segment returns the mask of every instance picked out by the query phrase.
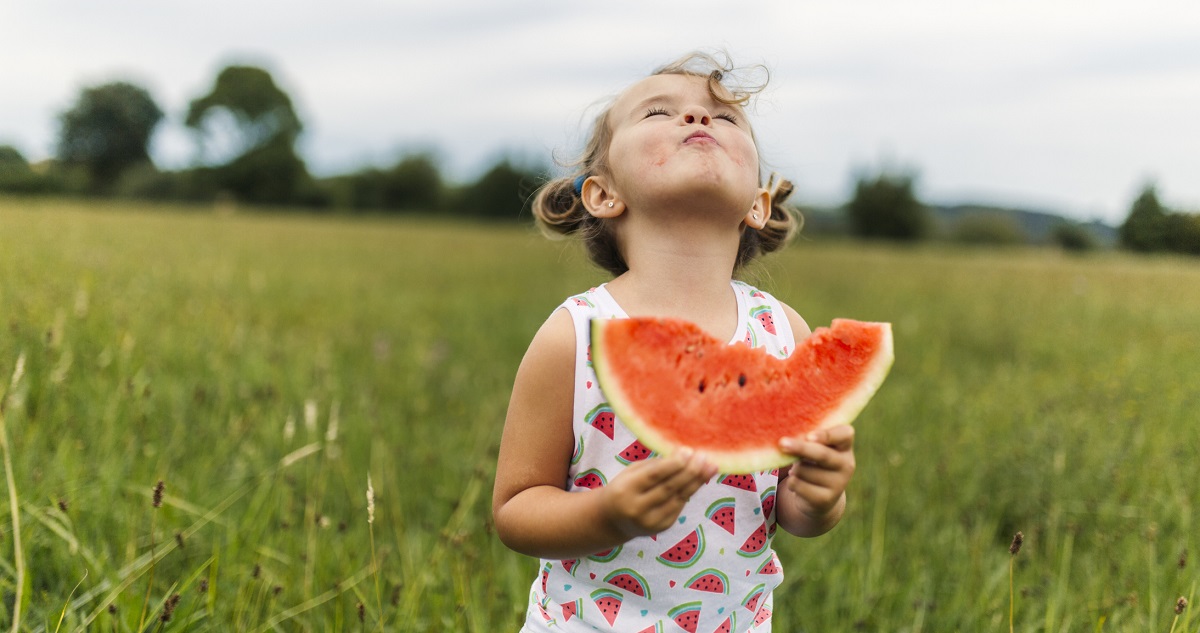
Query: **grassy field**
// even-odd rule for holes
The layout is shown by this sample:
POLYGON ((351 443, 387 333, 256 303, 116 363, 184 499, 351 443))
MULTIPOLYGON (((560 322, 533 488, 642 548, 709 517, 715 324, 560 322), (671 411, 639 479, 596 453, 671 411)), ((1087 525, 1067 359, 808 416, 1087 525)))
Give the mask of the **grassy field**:
MULTIPOLYGON (((529 338, 561 298, 603 280, 574 245, 546 241, 529 228, 264 214, 229 215, 118 204, 0 200, 0 390, 7 473, 0 497, 0 627, 34 631, 248 630, 516 631, 537 564, 503 548, 490 529, 490 492, 496 452, 512 377, 529 338), (367 475, 375 492, 374 523, 368 524, 367 475), (165 602, 179 594, 169 623, 160 621, 165 602), (164 481, 162 507, 154 508, 152 489, 164 481)), ((1073 258, 1053 251, 905 248, 802 240, 747 272, 749 277, 793 305, 815 327, 840 316, 895 323, 897 361, 886 384, 858 421, 858 470, 843 524, 820 540, 776 539, 787 577, 776 599, 776 631, 1002 631, 1010 625, 1010 540, 1019 529, 1026 537, 1013 569, 1016 631, 1198 631, 1194 608, 1175 618, 1176 599, 1200 597, 1200 259, 1136 258, 1112 253, 1073 258)))

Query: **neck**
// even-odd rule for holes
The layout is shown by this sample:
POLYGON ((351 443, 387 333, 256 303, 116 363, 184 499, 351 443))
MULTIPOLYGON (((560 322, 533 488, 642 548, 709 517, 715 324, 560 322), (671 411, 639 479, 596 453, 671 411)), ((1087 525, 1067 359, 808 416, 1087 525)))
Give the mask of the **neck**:
POLYGON ((611 290, 631 316, 670 316, 688 319, 701 324, 711 324, 712 329, 724 329, 724 322, 735 304, 729 285, 732 276, 740 235, 734 226, 717 226, 711 221, 698 221, 695 216, 655 217, 652 221, 640 220, 636 215, 627 217, 617 233, 629 271, 610 283, 611 290))

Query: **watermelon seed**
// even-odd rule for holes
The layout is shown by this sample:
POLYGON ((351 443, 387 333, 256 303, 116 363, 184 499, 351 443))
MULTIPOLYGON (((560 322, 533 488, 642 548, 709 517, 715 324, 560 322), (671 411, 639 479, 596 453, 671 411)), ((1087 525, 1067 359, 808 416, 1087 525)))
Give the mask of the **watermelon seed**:
POLYGON ((746 378, 745 374, 740 374, 739 377, 738 381, 739 387, 744 387, 746 383, 746 378))
POLYGON ((706 385, 704 380, 701 380, 699 384, 699 391, 700 393, 704 393, 706 385))

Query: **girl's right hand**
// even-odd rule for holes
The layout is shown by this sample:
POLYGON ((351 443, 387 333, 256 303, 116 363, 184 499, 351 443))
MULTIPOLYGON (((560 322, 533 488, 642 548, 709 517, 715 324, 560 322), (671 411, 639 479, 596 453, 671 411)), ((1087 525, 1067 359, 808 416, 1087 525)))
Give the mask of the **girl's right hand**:
POLYGON ((668 457, 661 457, 635 463, 624 470, 606 486, 598 489, 602 494, 603 510, 611 525, 628 540, 635 537, 658 534, 674 524, 690 497, 707 481, 717 474, 717 467, 690 449, 685 448, 668 457))

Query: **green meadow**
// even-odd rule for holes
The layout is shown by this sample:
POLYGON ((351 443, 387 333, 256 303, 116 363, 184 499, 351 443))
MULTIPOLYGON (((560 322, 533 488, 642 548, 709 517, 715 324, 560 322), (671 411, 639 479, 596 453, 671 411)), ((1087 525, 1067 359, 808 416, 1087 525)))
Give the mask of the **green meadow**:
MULTIPOLYGON (((531 335, 563 297, 605 280, 574 243, 545 240, 531 227, 419 219, 355 218, 111 203, 0 199, 0 394, 5 473, 0 495, 0 628, 27 631, 517 631, 537 562, 506 550, 490 529, 490 500, 496 453, 512 378, 531 335), (368 476, 374 492, 373 518, 368 516, 368 476)), ((787 579, 775 599, 775 631, 1008 631, 1086 631, 1198 631, 1194 606, 1175 616, 1177 598, 1200 598, 1200 260, 1104 253, 1073 257, 1050 249, 966 249, 935 245, 906 247, 804 238, 746 271, 745 277, 782 297, 816 327, 838 316, 894 323, 896 361, 888 380, 856 423, 858 468, 844 522, 820 539, 776 538, 787 579), (1017 530, 1025 543, 1015 558, 1008 549, 1017 530)))

